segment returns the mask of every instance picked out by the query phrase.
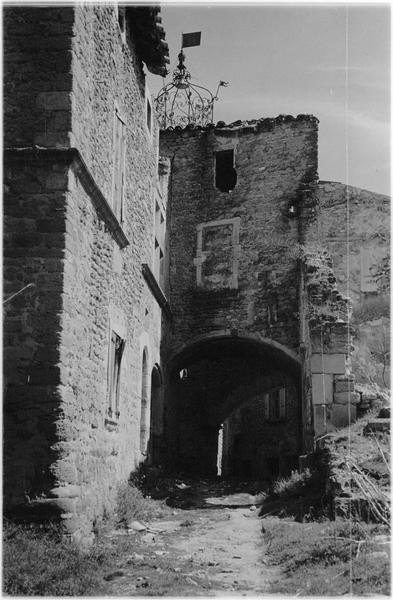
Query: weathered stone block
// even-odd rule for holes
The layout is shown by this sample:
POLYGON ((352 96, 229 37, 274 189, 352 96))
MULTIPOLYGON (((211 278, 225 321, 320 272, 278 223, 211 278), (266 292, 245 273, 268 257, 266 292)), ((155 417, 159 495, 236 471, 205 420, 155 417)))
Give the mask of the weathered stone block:
POLYGON ((314 408, 314 430, 316 436, 320 436, 326 433, 327 429, 327 422, 326 405, 315 405, 314 408))
POLYGON ((333 404, 331 408, 331 422, 334 427, 339 428, 345 427, 356 420, 356 408, 353 404, 343 405, 337 404, 333 404))
POLYGON ((334 388, 336 393, 337 392, 350 392, 354 391, 354 381, 344 379, 340 380, 335 379, 334 388))
POLYGON ((333 399, 333 375, 329 374, 312 374, 312 399, 314 405, 321 404, 328 404, 332 403, 333 399))
POLYGON ((347 373, 349 374, 340 375, 336 375, 335 377, 335 381, 355 381, 355 375, 351 373, 347 373))
POLYGON ((352 404, 358 404, 360 401, 360 396, 361 395, 356 392, 335 392, 334 395, 334 403, 339 404, 346 404, 349 402, 352 404))
POLYGON ((313 354, 311 358, 311 369, 312 373, 322 373, 341 374, 345 374, 346 360, 346 354, 313 354))

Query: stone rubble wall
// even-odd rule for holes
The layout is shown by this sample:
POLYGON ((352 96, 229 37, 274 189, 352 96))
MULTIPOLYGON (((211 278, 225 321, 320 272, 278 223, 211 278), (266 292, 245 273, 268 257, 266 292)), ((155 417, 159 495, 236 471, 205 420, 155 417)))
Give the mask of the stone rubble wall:
POLYGON ((4 401, 3 424, 4 446, 4 506, 17 505, 30 498, 49 493, 53 483, 50 467, 56 455, 52 446, 56 439, 55 421, 59 405, 58 387, 60 374, 58 340, 61 329, 60 319, 64 281, 65 223, 67 174, 65 164, 47 165, 38 157, 30 162, 21 160, 9 161, 6 155, 4 167, 4 187, 3 290, 5 300, 28 284, 35 285, 4 304, 3 341, 3 379, 4 401))
POLYGON ((370 263, 377 267, 390 253, 390 197, 334 182, 319 182, 317 192, 320 205, 319 234, 332 259, 338 289, 343 293, 350 296, 353 306, 353 319, 355 330, 353 343, 355 347, 352 359, 353 370, 358 382, 388 387, 390 380, 389 348, 390 330, 390 303, 389 290, 384 289, 380 282, 368 288, 363 285, 365 267, 362 263, 362 254, 366 253, 370 255, 370 263))
POLYGON ((161 135, 161 154, 168 157, 172 162, 170 237, 170 293, 174 316, 174 334, 166 340, 166 347, 171 353, 198 335, 219 330, 231 331, 258 332, 262 337, 272 339, 291 349, 299 347, 298 298, 298 285, 299 271, 295 248, 299 240, 299 221, 288 214, 291 203, 298 203, 305 179, 312 182, 317 176, 317 130, 316 119, 297 117, 271 119, 248 126, 163 131, 161 135), (237 286, 223 286, 220 282, 223 261, 228 265, 228 257, 217 256, 216 262, 212 259, 209 264, 211 274, 209 287, 198 284, 198 229, 212 222, 225 227, 230 220, 237 221, 238 233, 238 246, 233 245, 233 257, 232 272, 236 271, 237 286), (215 188, 214 152, 234 148, 237 183, 232 191, 225 193, 215 188))
MULTIPOLYGON (((144 77, 134 47, 122 44, 115 8, 88 5, 72 8, 7 8, 7 45, 13 50, 7 57, 7 72, 21 71, 4 98, 8 113, 15 119, 15 132, 7 120, 7 144, 51 148, 75 148, 83 163, 61 163, 49 152, 39 165, 29 159, 23 167, 11 164, 9 175, 9 196, 5 202, 8 233, 6 256, 7 266, 5 292, 13 292, 26 283, 37 282, 37 289, 10 304, 6 318, 10 336, 6 346, 7 412, 10 433, 6 451, 10 466, 8 485, 10 507, 30 498, 57 505, 69 532, 77 539, 87 539, 93 523, 115 507, 117 487, 145 457, 140 450, 140 428, 143 349, 147 349, 148 374, 146 395, 150 402, 150 376, 154 364, 160 365, 161 310, 142 274, 142 263, 152 267, 154 214, 156 198, 165 211, 165 197, 158 183, 158 128, 154 122, 152 135, 146 126, 144 77), (123 232, 130 244, 122 248, 114 238, 111 227, 93 206, 93 196, 98 194, 111 206, 114 101, 126 116, 126 173, 123 232), (107 381, 109 336, 112 327, 127 341, 122 359, 119 420, 108 419, 107 381), (64 86, 53 72, 64 73, 64 86), (93 183, 86 186, 86 171, 93 183), (24 430, 31 436, 21 441, 24 430), (48 61, 44 61, 44 50, 48 52, 48 61), (49 50, 53 46, 54 60, 49 50)), ((147 424, 151 411, 147 406, 147 424)))
POLYGON ((361 290, 361 248, 371 249, 378 261, 389 253, 390 235, 390 198, 384 195, 334 182, 319 182, 316 191, 318 198, 320 209, 318 224, 318 233, 331 258, 338 289, 344 294, 350 296, 354 309, 363 302, 365 294, 361 290))
POLYGON ((70 147, 72 71, 72 40, 74 24, 74 9, 70 7, 31 7, 25 5, 4 8, 4 147, 30 147, 34 145, 57 147, 70 147))
POLYGON ((356 407, 360 400, 360 395, 354 391, 354 376, 351 371, 352 331, 350 322, 352 306, 349 299, 345 297, 338 291, 330 257, 327 251, 312 244, 303 248, 304 279, 307 296, 306 312, 307 310, 311 347, 311 393, 313 409, 314 432, 317 438, 336 428, 344 427, 356 419, 356 407))

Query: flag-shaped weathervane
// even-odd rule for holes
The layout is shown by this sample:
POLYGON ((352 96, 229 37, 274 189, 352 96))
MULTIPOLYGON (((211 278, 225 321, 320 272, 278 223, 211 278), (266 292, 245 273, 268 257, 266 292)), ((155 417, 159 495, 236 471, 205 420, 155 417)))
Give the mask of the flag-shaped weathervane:
POLYGON ((193 32, 191 33, 182 33, 182 48, 197 46, 199 46, 201 41, 201 32, 193 32))

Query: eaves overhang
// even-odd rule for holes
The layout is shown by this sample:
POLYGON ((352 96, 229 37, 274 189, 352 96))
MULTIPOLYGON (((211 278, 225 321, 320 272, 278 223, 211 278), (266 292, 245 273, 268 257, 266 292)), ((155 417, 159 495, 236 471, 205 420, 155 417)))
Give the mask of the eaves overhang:
POLYGON ((126 6, 126 13, 127 17, 138 54, 150 72, 165 77, 168 71, 166 66, 169 62, 169 48, 165 38, 165 30, 161 24, 160 7, 155 5, 135 5, 131 6, 126 6))

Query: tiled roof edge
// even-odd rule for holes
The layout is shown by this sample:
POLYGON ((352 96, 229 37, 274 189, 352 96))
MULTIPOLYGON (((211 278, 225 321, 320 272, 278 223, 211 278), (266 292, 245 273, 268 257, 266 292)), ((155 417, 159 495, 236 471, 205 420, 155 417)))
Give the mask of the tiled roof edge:
POLYGON ((216 130, 221 131, 252 130, 268 130, 278 124, 299 121, 307 121, 315 123, 319 123, 318 118, 313 115, 305 114, 300 114, 295 117, 291 115, 280 115, 274 118, 270 117, 244 121, 238 120, 228 124, 223 121, 219 121, 215 124, 211 123, 205 126, 190 124, 183 127, 181 126, 169 127, 161 131, 203 131, 216 130))

